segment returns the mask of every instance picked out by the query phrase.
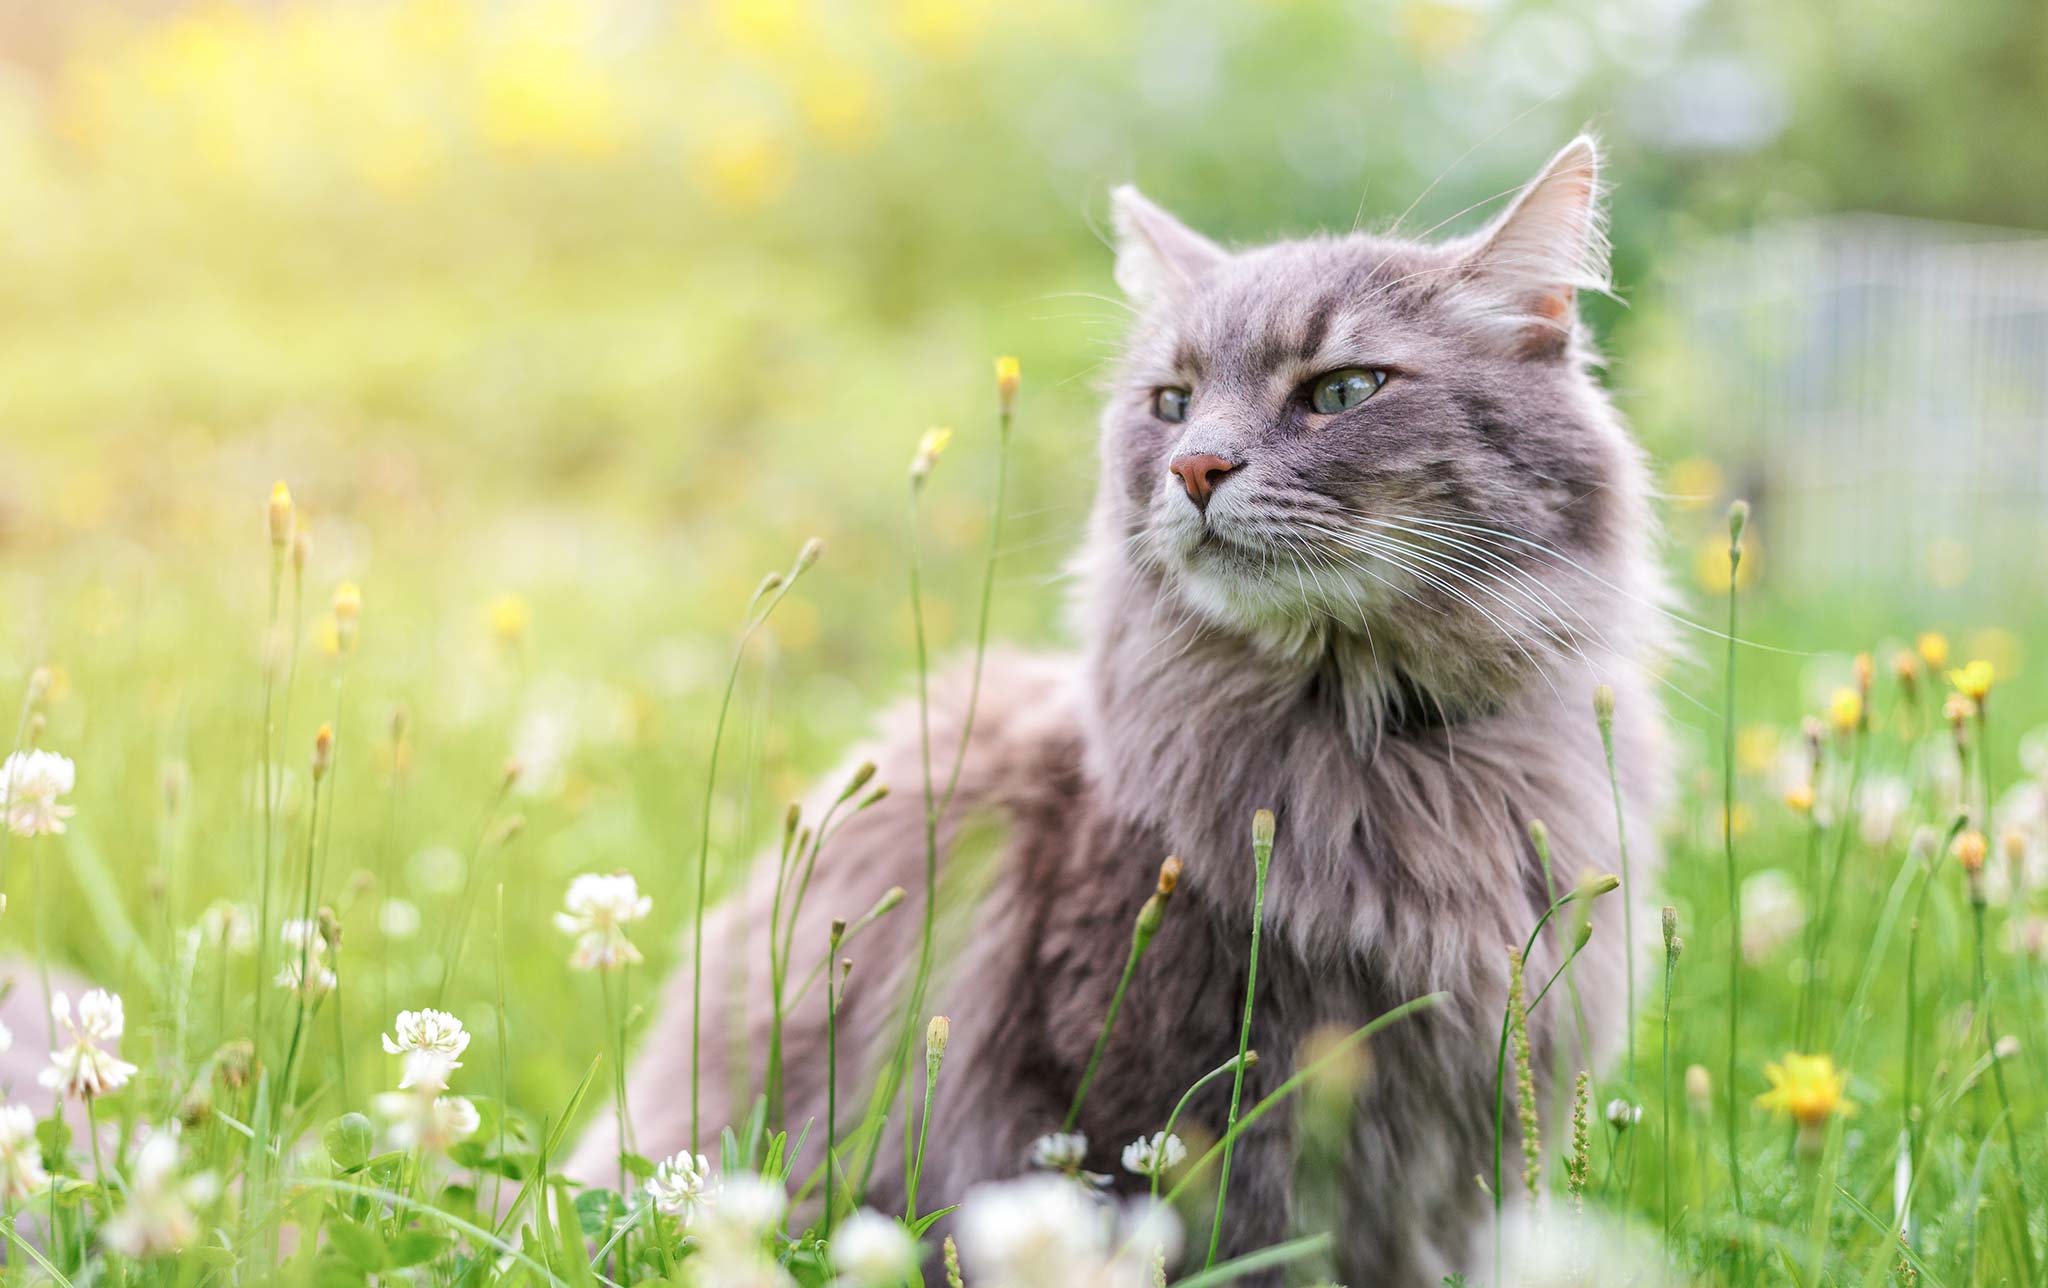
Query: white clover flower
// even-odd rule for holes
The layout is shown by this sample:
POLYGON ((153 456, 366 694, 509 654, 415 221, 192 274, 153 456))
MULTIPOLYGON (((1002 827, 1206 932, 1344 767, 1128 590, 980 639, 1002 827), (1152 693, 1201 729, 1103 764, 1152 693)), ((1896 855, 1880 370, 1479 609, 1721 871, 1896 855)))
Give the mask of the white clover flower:
POLYGON ((586 874, 574 878, 567 892, 564 911, 555 914, 555 925, 563 932, 578 937, 569 964, 580 970, 609 970, 641 961, 641 954, 627 938, 624 927, 649 915, 652 899, 639 893, 636 878, 624 872, 612 875, 586 874))
POLYGON ((0 811, 4 811, 7 827, 14 835, 27 837, 65 832, 65 820, 75 814, 75 808, 59 802, 59 797, 69 794, 75 786, 75 769, 72 760, 52 752, 37 750, 11 753, 0 765, 0 811))
POLYGON ((41 1147, 35 1136, 36 1120, 32 1111, 24 1104, 0 1104, 0 1198, 10 1201, 20 1201, 39 1191, 50 1182, 41 1164, 41 1147))
POLYGON ((1099 1249, 1097 1203, 1071 1180, 1042 1174, 1014 1181, 980 1185, 967 1190, 958 1218, 958 1245, 964 1263, 975 1277, 1023 1286, 1065 1282, 1075 1267, 1099 1249))
POLYGON ((216 899, 202 913, 197 924, 202 938, 209 946, 239 955, 245 955, 255 948, 256 932, 253 913, 248 905, 224 899, 216 899))
POLYGON ((471 1037, 460 1020, 449 1013, 429 1008, 418 1011, 401 1011, 395 1021, 396 1036, 382 1035, 383 1050, 390 1054, 407 1056, 404 1074, 399 1084, 400 1089, 408 1088, 431 1075, 444 1088, 453 1070, 462 1067, 459 1057, 470 1043, 471 1037))
POLYGON ((1807 915, 1804 895, 1791 876, 1779 869, 1764 869, 1742 880, 1740 895, 1742 911, 1742 954, 1751 965, 1760 964, 1796 935, 1806 925, 1807 915))
POLYGON ((60 992, 53 997, 50 1008, 55 1019, 70 1035, 70 1041, 52 1052, 50 1067, 40 1073, 41 1085, 76 1098, 88 1099, 119 1090, 138 1069, 118 1057, 118 1044, 124 1028, 124 1012, 120 996, 96 988, 80 997, 77 1018, 73 1018, 68 997, 60 992))
POLYGON ((1860 835, 1864 843, 1875 848, 1886 847, 1897 836, 1911 802, 1911 788, 1904 779, 1893 775, 1874 775, 1860 787, 1857 796, 1860 835))
POLYGON ((1029 1149, 1029 1159, 1032 1166, 1043 1170, 1069 1172, 1079 1169, 1085 1159, 1089 1138, 1082 1132, 1056 1132, 1041 1136, 1034 1140, 1029 1149))
POLYGON ((849 1282, 869 1288, 901 1284, 915 1268, 916 1248, 914 1241, 898 1221, 869 1209, 861 1209, 834 1230, 830 1243, 830 1253, 833 1264, 849 1282))
POLYGON ((303 993, 316 998, 335 988, 338 982, 336 974, 326 961, 330 946, 317 921, 293 919, 282 924, 280 932, 286 951, 275 983, 293 993, 303 993))
POLYGON ((1120 1158, 1126 1170, 1141 1176, 1154 1177, 1178 1167, 1186 1158, 1185 1145, 1177 1135, 1161 1132, 1148 1137, 1141 1137, 1125 1147, 1120 1158))
POLYGON ((656 1209, 664 1214, 678 1217, 686 1228, 712 1209, 718 1197, 718 1187, 705 1156, 685 1150, 659 1163, 652 1178, 646 1181, 644 1188, 656 1209))
POLYGON ((464 1096, 442 1094, 443 1086, 422 1080, 406 1090, 381 1093, 374 1098, 373 1107, 388 1124, 388 1138, 392 1148, 402 1150, 417 1148, 437 1153, 469 1137, 478 1129, 482 1118, 473 1103, 464 1096))
POLYGON ((1609 1125, 1618 1131, 1624 1131, 1640 1122, 1643 1112, 1642 1106, 1621 1098, 1617 1098, 1609 1101, 1605 1107, 1605 1117, 1609 1125))
POLYGON ((175 1175, 180 1158, 177 1137, 167 1130, 153 1133, 134 1155, 126 1185, 126 1205, 103 1227, 102 1236, 110 1249, 132 1258, 176 1252, 193 1245, 202 1231, 192 1208, 210 1203, 218 1188, 210 1174, 180 1182, 175 1175))
POLYGON ((756 1241, 777 1228, 787 1212, 788 1198, 784 1186, 750 1173, 736 1173, 720 1179, 712 1219, 719 1233, 744 1241, 756 1241))

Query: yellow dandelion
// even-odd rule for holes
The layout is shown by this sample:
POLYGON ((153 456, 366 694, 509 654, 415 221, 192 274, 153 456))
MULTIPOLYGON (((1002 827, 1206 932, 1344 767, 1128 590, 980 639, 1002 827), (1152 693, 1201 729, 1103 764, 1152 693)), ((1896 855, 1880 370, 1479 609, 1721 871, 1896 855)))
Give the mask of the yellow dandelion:
POLYGON ((496 595, 490 602, 487 609, 487 619, 492 635, 506 646, 515 646, 522 642, 530 624, 531 613, 527 601, 517 594, 507 592, 496 595))
POLYGON ((1021 383, 1021 368, 1018 360, 1013 356, 1004 355, 995 360, 995 371, 1001 415, 1007 417, 1013 413, 1021 383))
POLYGON ((1764 1072, 1771 1086, 1755 1103, 1778 1114, 1789 1114, 1799 1125, 1802 1143, 1807 1143, 1809 1133, 1818 1134, 1834 1116, 1848 1117, 1855 1113, 1856 1105, 1846 1098, 1847 1074, 1837 1069, 1830 1055, 1806 1055, 1788 1052, 1781 1061, 1766 1064, 1764 1072))
POLYGON ((1860 725, 1863 715, 1863 704, 1861 696, 1854 688, 1842 687, 1835 690, 1830 700, 1828 710, 1829 721, 1838 733, 1847 734, 1856 730, 1860 725))
POLYGON ((1814 803, 1814 792, 1809 784, 1798 784, 1788 789, 1784 795, 1784 801, 1788 808, 1802 815, 1811 813, 1814 803))
POLYGON ((1939 632, 1930 631, 1920 635, 1916 643, 1917 651, 1930 670, 1938 671, 1946 665, 1950 655, 1950 647, 1946 636, 1939 632))
POLYGON ((290 542, 292 537, 295 508, 288 486, 280 479, 274 485, 269 498, 267 514, 269 536, 273 547, 281 553, 290 542))
POLYGON ((1759 775, 1769 772, 1777 762, 1781 740, 1779 729, 1767 724, 1756 724, 1743 727, 1737 735, 1737 761, 1739 769, 1746 775, 1759 775))
POLYGON ((1984 702, 1995 680, 1995 670, 1989 661, 1979 658, 1970 661, 1962 668, 1950 670, 1947 677, 1958 692, 1980 705, 1984 702))

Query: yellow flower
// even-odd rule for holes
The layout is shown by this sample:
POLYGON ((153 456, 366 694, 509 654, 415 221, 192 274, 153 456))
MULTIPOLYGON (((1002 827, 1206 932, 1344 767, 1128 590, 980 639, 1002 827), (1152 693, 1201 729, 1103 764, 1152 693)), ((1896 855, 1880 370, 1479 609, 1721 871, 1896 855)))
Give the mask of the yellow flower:
POLYGON ((1674 462, 1667 470, 1665 488, 1675 506, 1682 509, 1696 510, 1704 507, 1722 493, 1725 485, 1724 473, 1717 463, 1705 457, 1690 457, 1674 462))
POLYGON ((527 602, 519 595, 507 592, 498 595, 491 600, 486 614, 493 636, 506 645, 516 645, 523 640, 530 622, 530 610, 527 602))
POLYGON ((1779 731, 1773 726, 1765 724, 1748 725, 1740 730, 1737 737, 1737 764, 1744 774, 1757 775, 1766 773, 1776 764, 1780 742, 1779 731))
POLYGON ((1810 814, 1814 803, 1814 793, 1812 787, 1806 784, 1800 784, 1786 790, 1784 797, 1785 805, 1796 813, 1810 814))
POLYGON ((1021 369, 1018 360, 1013 356, 1004 355, 995 360, 996 379, 1001 413, 1007 417, 1013 412, 1021 383, 1021 369))
POLYGON ((1966 872, 1972 875, 1981 872, 1985 862, 1988 848, 1986 838, 1983 833, 1975 829, 1968 829, 1958 834, 1952 845, 1951 852, 1966 872))
POLYGON ((362 606, 361 591, 354 582, 342 582, 337 587, 333 595, 332 607, 337 649, 343 653, 352 647, 362 606))
POLYGON ((1961 668, 1949 671, 1949 680, 1959 692, 1980 704, 1984 701, 1995 680, 1994 668, 1990 662, 1980 658, 1974 659, 1961 668))
POLYGON ((1855 689, 1844 687, 1835 690, 1829 704, 1829 719, 1836 731, 1844 734, 1851 733, 1859 727, 1863 711, 1862 699, 1855 689))
POLYGON ((1824 1125, 1831 1116, 1851 1116, 1857 1107, 1845 1097, 1847 1075, 1838 1070, 1830 1055, 1805 1055, 1787 1052, 1782 1061, 1766 1064, 1764 1072, 1772 1088, 1756 1099, 1759 1106, 1792 1116, 1805 1131, 1824 1125))
POLYGON ((1950 652, 1949 643, 1945 635, 1939 632, 1927 632, 1920 635, 1917 641, 1917 651, 1930 670, 1939 670, 1946 665, 1950 652))
POLYGON ((953 432, 950 428, 936 427, 927 430, 920 438, 910 469, 910 476, 914 483, 921 484, 928 475, 933 466, 949 445, 953 432))
POLYGON ((274 484, 269 500, 267 513, 269 534, 273 547, 280 551, 290 543, 293 529, 294 505, 288 486, 284 481, 280 480, 274 484))

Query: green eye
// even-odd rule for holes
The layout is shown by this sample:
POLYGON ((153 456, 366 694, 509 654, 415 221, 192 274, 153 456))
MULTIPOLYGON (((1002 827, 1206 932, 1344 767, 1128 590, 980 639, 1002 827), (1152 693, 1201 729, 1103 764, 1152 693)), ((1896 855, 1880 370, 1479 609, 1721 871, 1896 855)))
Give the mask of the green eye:
POLYGON ((1352 368, 1329 373, 1318 378, 1311 387, 1309 399, 1312 409, 1319 414, 1334 414, 1356 407, 1374 395, 1387 379, 1387 372, 1377 369, 1352 368))
POLYGON ((1189 389, 1175 387, 1157 389, 1154 396, 1154 411, 1158 418, 1169 423, 1180 423, 1185 421, 1191 396, 1189 389))

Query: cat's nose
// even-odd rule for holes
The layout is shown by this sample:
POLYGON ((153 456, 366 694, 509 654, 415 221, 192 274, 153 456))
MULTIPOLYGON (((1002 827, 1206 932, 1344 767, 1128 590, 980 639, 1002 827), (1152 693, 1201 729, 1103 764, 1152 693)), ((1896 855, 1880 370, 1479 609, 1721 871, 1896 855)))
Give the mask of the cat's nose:
POLYGON ((1236 468, 1240 463, 1212 453, 1200 453, 1178 456, 1169 465, 1170 472, 1179 477, 1188 496, 1200 510, 1205 510, 1211 494, 1224 475, 1236 468))

